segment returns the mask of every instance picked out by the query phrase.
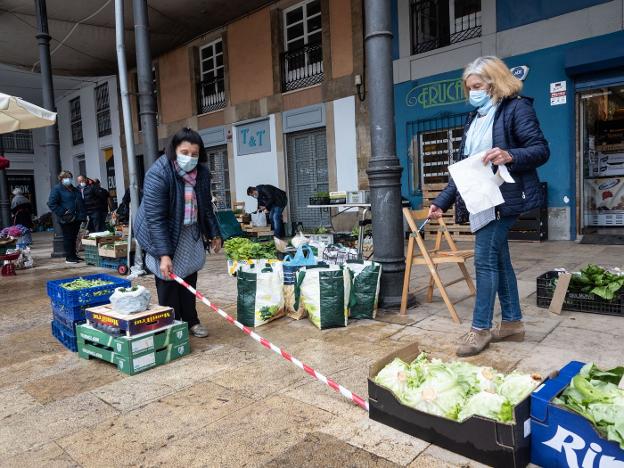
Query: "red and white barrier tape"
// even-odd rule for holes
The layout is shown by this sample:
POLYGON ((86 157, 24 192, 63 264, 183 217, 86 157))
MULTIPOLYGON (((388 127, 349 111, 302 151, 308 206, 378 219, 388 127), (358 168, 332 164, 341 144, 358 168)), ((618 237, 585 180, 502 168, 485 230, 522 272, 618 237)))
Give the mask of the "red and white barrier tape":
POLYGON ((214 305, 205 297, 181 278, 176 275, 171 273, 169 277, 183 286, 214 311, 229 322, 237 327, 263 346, 281 356, 301 369, 314 378, 320 381, 328 386, 365 410, 369 412, 369 406, 368 401, 349 390, 303 363, 285 351, 270 342, 253 331, 253 330, 239 322, 218 307, 214 305))

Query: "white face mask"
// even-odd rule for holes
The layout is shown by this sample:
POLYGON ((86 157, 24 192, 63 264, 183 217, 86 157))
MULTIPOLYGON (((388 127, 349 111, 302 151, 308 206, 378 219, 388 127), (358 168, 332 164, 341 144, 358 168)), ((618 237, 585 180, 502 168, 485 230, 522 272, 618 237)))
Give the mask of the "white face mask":
POLYGON ((198 163, 198 158, 178 153, 177 152, 176 156, 176 160, 178 165, 182 170, 186 172, 190 172, 194 170, 198 163))
POLYGON ((82 187, 86 187, 86 183, 85 182, 81 182, 80 185, 82 187))
POLYGON ((62 183, 64 186, 68 186, 72 185, 73 181, 73 179, 71 178, 64 178, 62 179, 62 183))

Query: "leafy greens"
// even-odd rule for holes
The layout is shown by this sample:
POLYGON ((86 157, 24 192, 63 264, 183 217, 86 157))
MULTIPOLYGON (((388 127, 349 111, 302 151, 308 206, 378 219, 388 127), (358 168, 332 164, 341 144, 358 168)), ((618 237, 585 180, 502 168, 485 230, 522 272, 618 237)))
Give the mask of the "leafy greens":
POLYGON ((533 376, 514 372, 508 375, 501 374, 489 367, 481 367, 461 361, 446 363, 438 359, 429 360, 426 353, 421 353, 410 365, 397 357, 381 370, 374 379, 376 383, 392 391, 403 404, 427 413, 462 422, 475 414, 503 422, 511 422, 513 418, 513 407, 528 396, 542 380, 539 376, 533 376))
POLYGON ((618 387, 624 376, 624 367, 619 367, 606 371, 602 371, 592 363, 587 363, 571 381, 569 385, 555 402, 573 410, 592 422, 601 435, 605 436, 608 440, 616 442, 624 449, 624 390, 618 387))
POLYGON ((624 285, 624 275, 613 273, 608 271, 601 267, 590 264, 578 272, 573 273, 570 281, 569 290, 573 292, 592 293, 608 301, 613 300, 616 294, 624 285))
POLYGON ((233 238, 228 240, 224 244, 225 253, 228 259, 237 261, 241 260, 258 259, 273 259, 277 257, 277 254, 274 242, 254 242, 245 238, 233 238))

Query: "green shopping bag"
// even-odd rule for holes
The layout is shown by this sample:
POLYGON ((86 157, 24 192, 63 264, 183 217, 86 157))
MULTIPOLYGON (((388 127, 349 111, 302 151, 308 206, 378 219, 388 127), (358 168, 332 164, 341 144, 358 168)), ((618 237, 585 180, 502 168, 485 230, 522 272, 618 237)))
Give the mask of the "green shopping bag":
POLYGON ((374 319, 377 313, 382 264, 370 261, 363 262, 347 262, 344 267, 349 273, 351 277, 351 288, 349 305, 350 309, 349 317, 353 319, 374 319))
POLYGON ((348 307, 350 288, 350 280, 348 272, 339 267, 334 266, 327 268, 323 267, 319 268, 310 267, 300 270, 297 274, 295 288, 295 311, 299 308, 300 301, 310 321, 321 330, 331 328, 347 326, 348 314, 348 307))
POLYGON ((232 210, 221 210, 215 212, 216 217, 220 228, 221 238, 225 241, 233 237, 239 237, 244 236, 244 231, 243 231, 232 210))
POLYGON ((241 267, 237 274, 237 320, 244 325, 251 327, 256 327, 283 316, 285 313, 284 302, 283 279, 279 263, 273 267, 268 266, 260 270, 253 267, 241 267))

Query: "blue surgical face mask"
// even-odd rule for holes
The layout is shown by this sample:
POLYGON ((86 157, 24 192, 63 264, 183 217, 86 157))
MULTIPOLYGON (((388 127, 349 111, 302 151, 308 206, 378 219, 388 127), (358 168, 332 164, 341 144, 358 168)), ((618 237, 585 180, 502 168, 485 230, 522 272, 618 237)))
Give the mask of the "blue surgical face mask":
POLYGON ((198 163, 198 158, 178 153, 175 155, 177 156, 176 160, 179 166, 182 170, 186 172, 190 172, 194 170, 198 163))
POLYGON ((65 186, 69 186, 73 184, 73 179, 71 178, 63 178, 62 180, 62 184, 65 186))
POLYGON ((470 90, 469 95, 469 101, 471 105, 478 108, 483 106, 489 101, 490 97, 485 90, 470 90))

